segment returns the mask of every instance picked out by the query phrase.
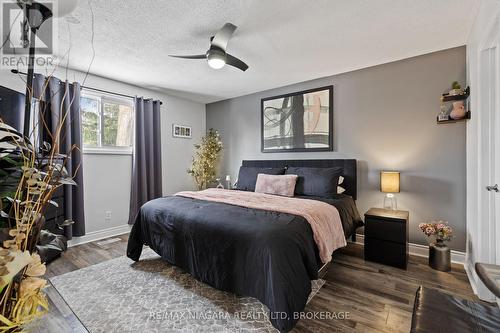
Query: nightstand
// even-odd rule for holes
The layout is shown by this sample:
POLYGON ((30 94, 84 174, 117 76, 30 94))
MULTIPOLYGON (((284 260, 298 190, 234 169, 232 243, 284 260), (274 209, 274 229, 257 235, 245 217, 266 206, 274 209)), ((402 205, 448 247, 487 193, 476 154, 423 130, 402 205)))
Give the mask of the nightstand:
POLYGON ((406 269, 408 260, 408 235, 409 211, 390 210, 378 208, 372 208, 365 213, 364 244, 364 254, 365 260, 372 261, 400 268, 406 269))

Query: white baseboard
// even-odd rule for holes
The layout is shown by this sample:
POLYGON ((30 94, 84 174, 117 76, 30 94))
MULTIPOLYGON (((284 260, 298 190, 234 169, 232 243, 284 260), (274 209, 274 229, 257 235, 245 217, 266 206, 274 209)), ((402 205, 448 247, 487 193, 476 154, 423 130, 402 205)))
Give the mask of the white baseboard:
MULTIPOLYGON (((413 243, 409 243, 409 254, 412 255, 428 258, 428 246, 413 243)), ((451 262, 454 263, 460 264, 465 266, 465 253, 459 251, 451 250, 451 262)), ((356 234, 356 243, 359 244, 364 245, 364 235, 360 234, 356 234)))
POLYGON ((82 244, 99 240, 124 234, 129 233, 132 226, 127 224, 127 225, 109 228, 97 231, 89 232, 85 235, 81 237, 75 237, 68 241, 68 247, 70 247, 82 244))
POLYGON ((478 288, 476 280, 477 276, 475 273, 474 269, 471 265, 469 261, 466 261, 466 263, 464 265, 465 270, 470 283, 472 288, 475 295, 478 295, 478 288))

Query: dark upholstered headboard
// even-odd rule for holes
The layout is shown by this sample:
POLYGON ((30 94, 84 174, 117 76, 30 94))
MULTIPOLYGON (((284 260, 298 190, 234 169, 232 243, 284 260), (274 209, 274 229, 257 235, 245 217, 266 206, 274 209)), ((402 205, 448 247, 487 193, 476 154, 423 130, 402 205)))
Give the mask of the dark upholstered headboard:
POLYGON ((355 201, 357 198, 357 161, 354 159, 305 159, 301 160, 243 160, 242 166, 259 167, 315 167, 320 168, 339 167, 343 168, 343 173, 344 181, 343 186, 346 190, 344 193, 353 197, 355 201))

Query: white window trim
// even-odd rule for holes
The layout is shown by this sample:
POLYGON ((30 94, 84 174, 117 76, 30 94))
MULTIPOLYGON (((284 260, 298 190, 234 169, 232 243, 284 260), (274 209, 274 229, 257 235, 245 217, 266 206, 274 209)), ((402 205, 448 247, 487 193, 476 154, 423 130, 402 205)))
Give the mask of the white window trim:
MULTIPOLYGON (((99 128, 99 137, 100 147, 82 147, 82 153, 90 155, 133 155, 133 143, 131 147, 124 147, 102 146, 101 139, 102 141, 101 128, 99 128)), ((113 94, 109 93, 97 93, 90 90, 86 90, 84 87, 82 90, 81 97, 96 98, 100 100, 99 107, 99 114, 102 115, 102 105, 103 101, 118 102, 130 105, 135 113, 135 106, 132 98, 129 99, 125 97, 117 96, 113 94)), ((132 142, 136 141, 135 140, 135 123, 132 135, 132 142)), ((99 116, 99 127, 101 127, 102 118, 99 116)))
POLYGON ((124 148, 104 147, 87 147, 83 149, 83 154, 87 154, 92 155, 92 154, 99 155, 101 154, 106 155, 132 155, 133 153, 133 149, 131 148, 124 148))

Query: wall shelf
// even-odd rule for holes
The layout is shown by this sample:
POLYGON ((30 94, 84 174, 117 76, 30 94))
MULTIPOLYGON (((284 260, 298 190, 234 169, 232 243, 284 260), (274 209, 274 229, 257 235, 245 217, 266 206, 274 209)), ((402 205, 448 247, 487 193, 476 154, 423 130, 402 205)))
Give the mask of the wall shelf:
POLYGON ((459 119, 453 119, 448 116, 448 119, 446 120, 439 120, 438 116, 436 119, 436 120, 438 124, 449 123, 454 123, 469 120, 467 119, 471 119, 471 111, 467 111, 466 114, 465 118, 459 119))
POLYGON ((463 93, 458 95, 454 95, 444 94, 442 95, 441 100, 443 102, 447 102, 456 101, 465 100, 469 97, 470 93, 470 89, 468 86, 463 93))
MULTIPOLYGON (((468 87, 460 94, 456 95, 442 94, 441 99, 441 109, 444 110, 448 109, 450 114, 450 110, 455 107, 455 105, 447 104, 446 103, 454 102, 459 101, 463 101, 463 107, 467 108, 468 106, 467 100, 470 94, 470 87, 468 87)), ((448 114, 447 119, 440 119, 439 114, 436 118, 437 124, 450 123, 454 123, 471 119, 471 112, 470 110, 466 112, 465 118, 460 119, 452 119, 448 114)))

